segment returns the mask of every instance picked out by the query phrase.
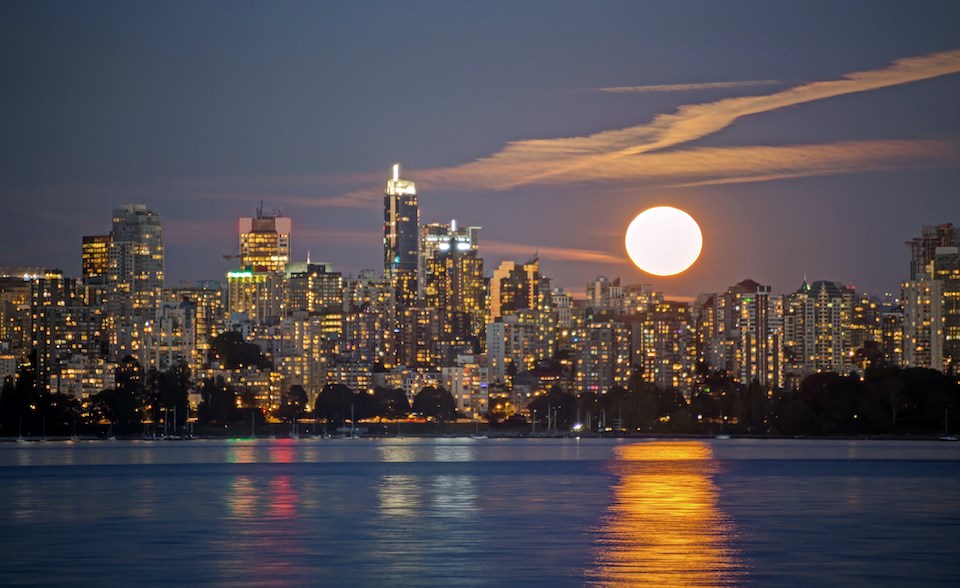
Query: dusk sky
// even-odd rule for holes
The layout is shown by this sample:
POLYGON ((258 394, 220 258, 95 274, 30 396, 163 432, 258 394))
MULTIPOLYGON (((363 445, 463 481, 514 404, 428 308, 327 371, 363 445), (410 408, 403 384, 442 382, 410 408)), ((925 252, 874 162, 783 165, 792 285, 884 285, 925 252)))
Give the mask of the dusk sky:
POLYGON ((420 193, 421 221, 481 226, 480 252, 489 271, 505 259, 524 260, 539 250, 542 272, 575 293, 598 274, 648 284, 677 297, 722 290, 747 277, 772 286, 776 293, 796 290, 803 278, 837 280, 872 293, 896 292, 909 271, 907 242, 925 225, 960 221, 960 2, 536 2, 2 2, 0 12, 0 265, 57 267, 79 276, 81 236, 109 233, 111 209, 130 202, 146 204, 162 216, 168 283, 219 278, 237 263, 222 257, 237 250, 237 218, 252 215, 261 203, 292 218, 294 258, 331 261, 344 275, 382 267, 383 188, 395 161, 420 193), (672 205, 688 211, 702 226, 705 247, 697 264, 680 276, 658 279, 633 267, 622 238, 632 217, 653 205, 672 205))

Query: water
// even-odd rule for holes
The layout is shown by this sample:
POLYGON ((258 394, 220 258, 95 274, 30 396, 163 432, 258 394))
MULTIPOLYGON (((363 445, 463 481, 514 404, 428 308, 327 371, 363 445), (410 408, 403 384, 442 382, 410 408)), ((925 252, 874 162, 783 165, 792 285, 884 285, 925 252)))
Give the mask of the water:
POLYGON ((943 442, 726 440, 598 440, 497 439, 279 440, 256 441, 0 443, 0 584, 24 586, 238 585, 475 586, 540 585, 667 586, 958 585, 960 574, 960 444, 943 442))

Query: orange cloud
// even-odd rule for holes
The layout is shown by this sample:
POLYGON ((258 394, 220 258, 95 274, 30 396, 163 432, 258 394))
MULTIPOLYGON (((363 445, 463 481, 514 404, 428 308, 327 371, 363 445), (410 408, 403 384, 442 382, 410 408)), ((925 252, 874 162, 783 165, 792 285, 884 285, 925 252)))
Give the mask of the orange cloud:
POLYGON ((695 91, 715 89, 722 89, 774 85, 784 83, 776 80, 749 80, 745 81, 714 82, 700 83, 672 84, 631 86, 607 87, 598 88, 592 91, 604 93, 650 93, 695 91))
POLYGON ((536 253, 542 258, 559 261, 577 261, 607 264, 615 264, 624 263, 624 258, 613 256, 603 252, 592 250, 519 244, 497 241, 481 241, 480 250, 485 256, 492 252, 506 257, 518 259, 527 259, 536 253))
POLYGON ((623 178, 623 167, 612 163, 689 143, 725 129, 739 118, 833 97, 899 85, 960 72, 960 49, 917 57, 901 59, 884 68, 849 74, 838 80, 811 82, 770 94, 722 99, 714 102, 682 106, 675 113, 659 115, 649 123, 577 137, 509 142, 500 152, 456 167, 427 170, 418 173, 418 184, 449 189, 485 189, 504 190, 527 184, 584 181, 623 178))

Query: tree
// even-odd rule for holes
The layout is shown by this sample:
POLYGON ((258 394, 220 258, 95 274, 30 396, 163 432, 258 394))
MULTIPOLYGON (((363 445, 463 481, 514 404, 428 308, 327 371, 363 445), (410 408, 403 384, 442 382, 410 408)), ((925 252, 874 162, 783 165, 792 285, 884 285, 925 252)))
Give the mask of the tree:
POLYGON ((211 340, 211 348, 208 359, 209 361, 219 360, 224 368, 230 370, 247 368, 262 369, 267 369, 271 367, 270 362, 263 354, 258 345, 245 342, 241 333, 234 331, 226 331, 211 340))
POLYGON ((342 427, 346 419, 353 415, 354 419, 358 418, 358 411, 360 400, 359 396, 346 385, 338 383, 336 384, 327 384, 316 398, 314 410, 317 414, 326 419, 327 423, 342 427))
POLYGON ((223 378, 218 376, 214 379, 204 379, 201 385, 201 401, 198 407, 198 420, 204 423, 229 424, 242 419, 242 414, 237 405, 237 396, 234 389, 223 378))
MULTIPOLYGON (((537 397, 528 405, 532 415, 535 410, 539 422, 549 422, 557 430, 565 429, 569 431, 577 417, 577 400, 575 396, 566 392, 558 385, 553 385, 546 394, 537 397)), ((607 418, 615 418, 615 416, 607 414, 607 418)))
POLYGON ((298 384, 292 386, 286 391, 281 394, 280 406, 276 412, 276 416, 283 422, 290 422, 300 418, 304 412, 308 401, 307 394, 303 386, 298 384))
POLYGON ((401 389, 397 388, 387 388, 377 387, 374 391, 374 396, 378 405, 378 416, 394 420, 404 417, 410 412, 410 404, 405 392, 401 389))
POLYGON ((412 408, 413 412, 418 413, 428 418, 434 418, 442 422, 450 419, 455 411, 456 404, 451 394, 445 388, 441 387, 439 389, 432 386, 426 386, 415 396, 412 408))

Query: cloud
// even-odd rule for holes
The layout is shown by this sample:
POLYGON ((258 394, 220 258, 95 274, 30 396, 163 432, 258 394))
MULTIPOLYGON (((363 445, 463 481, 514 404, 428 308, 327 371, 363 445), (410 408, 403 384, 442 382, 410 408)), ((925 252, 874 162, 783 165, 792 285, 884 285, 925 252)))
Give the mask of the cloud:
POLYGON ((480 244, 480 250, 485 257, 492 253, 518 259, 526 259, 537 253, 542 258, 550 259, 552 261, 587 262, 607 264, 619 264, 624 262, 624 258, 613 256, 604 252, 592 250, 511 243, 499 241, 489 241, 483 240, 480 244))
POLYGON ((618 94, 625 93, 649 93, 672 92, 680 92, 747 87, 752 87, 774 85, 784 83, 776 80, 748 80, 742 81, 673 84, 633 86, 607 87, 597 88, 589 91, 618 94))
POLYGON ((888 140, 884 141, 854 141, 807 145, 714 147, 650 153, 614 161, 601 162, 582 172, 580 176, 583 181, 600 181, 612 178, 633 181, 681 181, 674 186, 690 187, 697 185, 767 181, 780 179, 928 165, 949 161, 960 161, 960 148, 954 142, 931 140, 888 140))
POLYGON ((635 176, 633 158, 689 143, 725 129, 740 118, 819 100, 914 82, 960 72, 960 49, 917 57, 901 59, 884 68, 848 74, 837 80, 811 82, 770 94, 722 99, 712 102, 682 106, 675 113, 659 115, 648 123, 576 137, 509 142, 500 152, 456 167, 424 170, 417 174, 418 185, 448 189, 482 189, 505 190, 528 184, 547 184, 592 181, 600 178, 614 180, 635 176))

